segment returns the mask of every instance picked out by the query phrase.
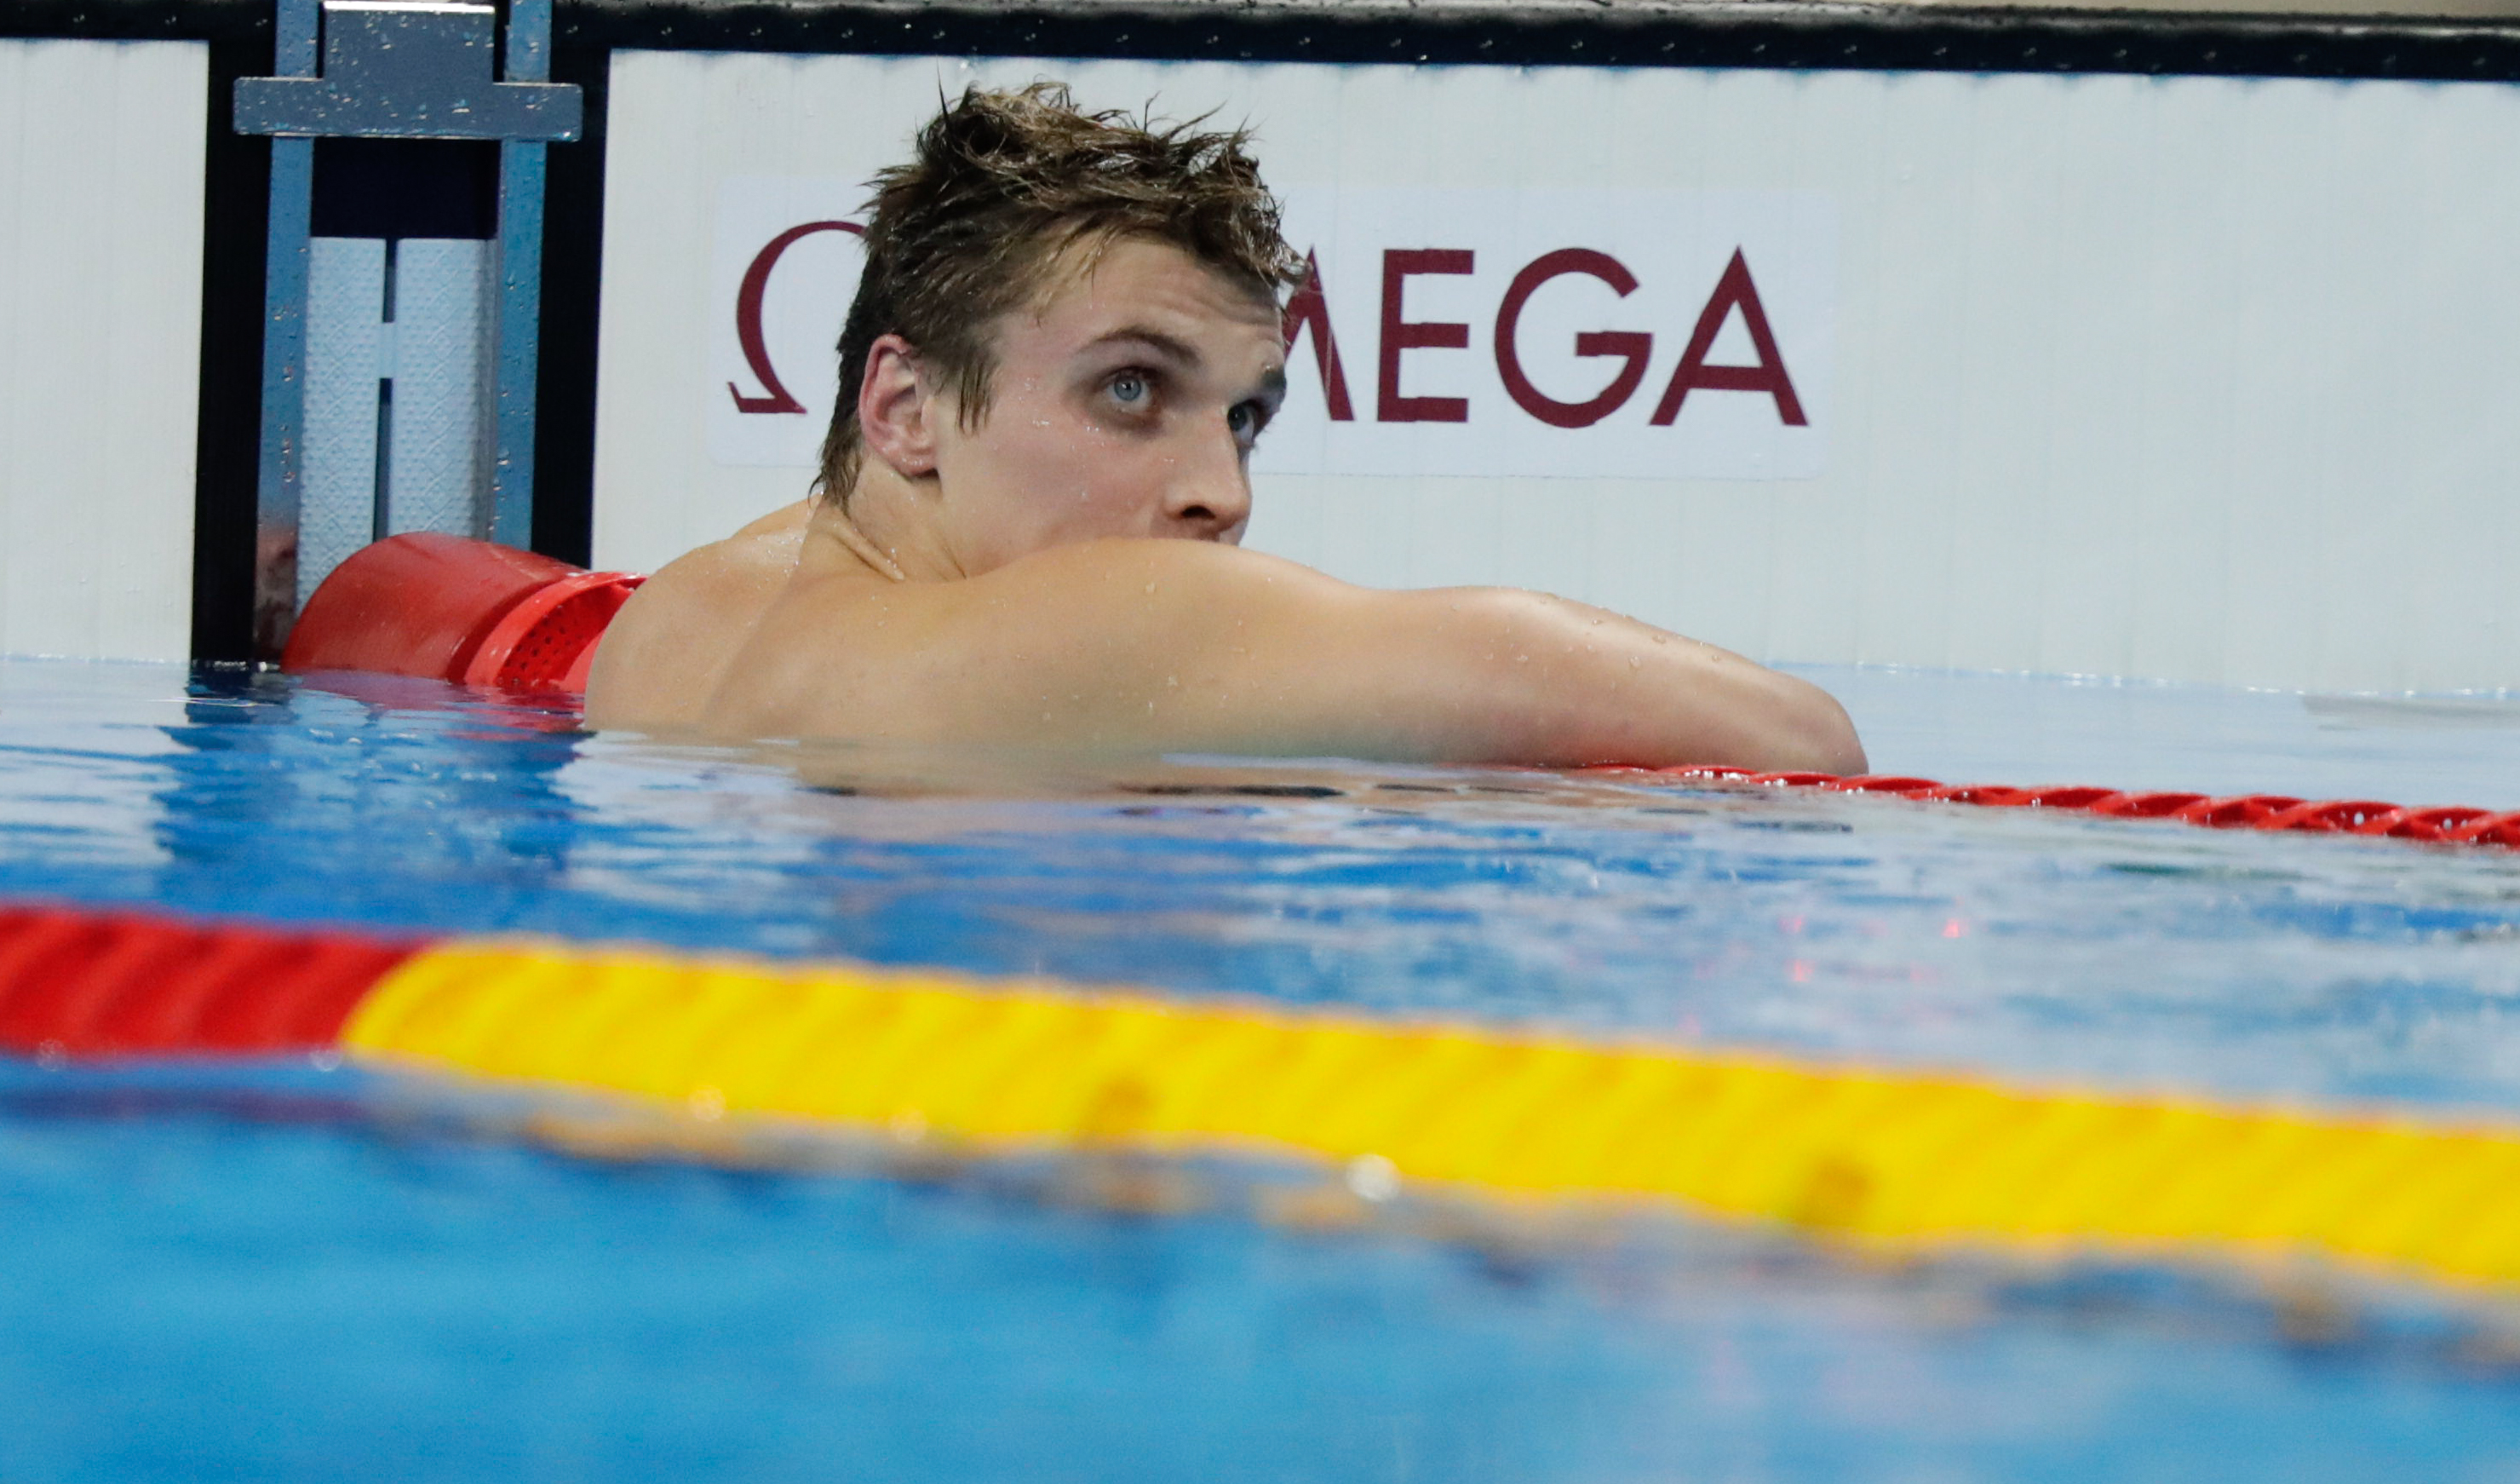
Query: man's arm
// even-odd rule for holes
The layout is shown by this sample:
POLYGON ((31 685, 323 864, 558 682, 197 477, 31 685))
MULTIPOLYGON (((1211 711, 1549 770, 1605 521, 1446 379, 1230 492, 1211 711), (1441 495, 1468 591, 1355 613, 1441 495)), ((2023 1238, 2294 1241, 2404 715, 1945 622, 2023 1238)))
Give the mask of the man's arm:
POLYGON ((1089 747, 1545 765, 1710 763, 1861 773, 1865 757, 1844 712, 1824 692, 1732 654, 1584 605, 1506 588, 1387 592, 1354 587, 1294 563, 1229 547, 1187 541, 1102 541, 1043 551, 988 574, 920 592, 894 588, 858 624, 819 623, 809 611, 774 615, 763 625, 772 650, 740 662, 719 721, 741 731, 1012 741, 1089 747), (882 624, 888 634, 848 633, 861 624, 882 624))

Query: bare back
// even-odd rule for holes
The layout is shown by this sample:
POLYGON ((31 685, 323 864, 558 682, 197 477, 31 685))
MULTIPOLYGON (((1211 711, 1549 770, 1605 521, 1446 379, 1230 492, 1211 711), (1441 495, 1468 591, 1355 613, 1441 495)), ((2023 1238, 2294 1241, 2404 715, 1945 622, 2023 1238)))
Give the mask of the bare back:
POLYGON ((666 730, 698 726, 735 656, 787 585, 798 562, 811 514, 811 502, 798 502, 745 525, 732 536, 688 553, 651 577, 613 620, 601 643, 590 679, 587 715, 593 725, 666 730))

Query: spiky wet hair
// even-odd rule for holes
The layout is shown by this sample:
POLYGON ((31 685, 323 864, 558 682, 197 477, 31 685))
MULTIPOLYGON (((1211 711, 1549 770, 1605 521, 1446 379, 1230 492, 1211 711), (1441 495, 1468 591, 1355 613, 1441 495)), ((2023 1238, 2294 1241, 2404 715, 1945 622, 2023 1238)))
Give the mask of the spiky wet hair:
POLYGON ((1063 84, 1040 82, 1014 90, 968 89, 921 130, 912 160, 876 176, 859 284, 838 343, 839 386, 816 488, 826 498, 846 500, 864 450, 855 410, 872 343, 893 333, 912 344, 923 369, 954 391, 965 426, 975 426, 988 409, 997 321, 1041 294, 1056 259, 1073 244, 1090 249, 1132 236, 1164 242, 1269 298, 1295 283, 1301 264, 1282 236, 1279 205, 1262 182, 1245 130, 1215 132, 1118 112, 1081 112, 1063 84))

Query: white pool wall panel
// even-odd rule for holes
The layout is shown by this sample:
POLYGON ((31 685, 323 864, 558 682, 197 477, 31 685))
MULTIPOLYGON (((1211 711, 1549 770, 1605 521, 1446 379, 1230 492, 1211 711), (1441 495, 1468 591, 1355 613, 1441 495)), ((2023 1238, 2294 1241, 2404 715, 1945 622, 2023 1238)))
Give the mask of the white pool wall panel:
POLYGON ((179 661, 189 653, 202 273, 206 47, 196 42, 0 41, 0 653, 179 661))
POLYGON ((343 560, 382 537, 423 531, 471 536, 485 528, 492 471, 489 405, 492 376, 488 332, 492 316, 490 244, 472 239, 402 239, 389 246, 383 239, 313 237, 309 240, 306 375, 297 580, 301 606, 343 560))
MULTIPOLYGON (((1357 422, 1327 424, 1309 348, 1295 347, 1290 408, 1258 456, 1251 543, 1371 585, 1513 583, 1597 602, 1766 658, 2071 673, 2329 691, 2500 689, 2520 682, 2520 528, 2510 514, 2520 456, 2520 88, 2483 84, 2139 76, 1092 63, 617 52, 611 80, 595 522, 597 563, 647 569, 805 492, 833 380, 829 354, 855 268, 851 239, 830 232, 791 247, 763 299, 769 357, 806 413, 741 414, 734 397, 763 391, 738 344, 734 311, 744 265, 783 229, 857 209, 867 176, 898 158, 943 89, 1061 76, 1089 103, 1250 120, 1302 247, 1320 246, 1357 422), (1532 379, 1574 400, 1606 377, 1560 351, 1569 329, 1651 329, 1656 348, 1642 392, 1593 428, 1547 428, 1508 402, 1485 349, 1504 278, 1545 247, 1609 246, 1645 285, 1626 300, 1595 285, 1523 324, 1532 379), (1787 430, 1759 394, 1696 391, 1669 429, 1644 422, 1729 240, 1748 254, 1811 422, 1787 430), (1462 393, 1467 424, 1375 427, 1376 252, 1409 247, 1476 248, 1476 276, 1411 280, 1408 317, 1469 323, 1470 351, 1408 351, 1410 390, 1462 393), (1668 432, 1675 473, 1638 463, 1668 432)), ((1733 319, 1710 360, 1738 365, 1747 343, 1733 319)))
POLYGON ((398 242, 393 333, 393 426, 383 535, 427 530, 466 536, 486 528, 492 462, 490 430, 492 282, 491 243, 468 239, 408 239, 398 242))
POLYGON ((308 244, 305 371, 297 560, 297 601, 301 606, 338 563, 375 539, 382 385, 392 370, 385 349, 385 243, 381 239, 312 237, 308 244))

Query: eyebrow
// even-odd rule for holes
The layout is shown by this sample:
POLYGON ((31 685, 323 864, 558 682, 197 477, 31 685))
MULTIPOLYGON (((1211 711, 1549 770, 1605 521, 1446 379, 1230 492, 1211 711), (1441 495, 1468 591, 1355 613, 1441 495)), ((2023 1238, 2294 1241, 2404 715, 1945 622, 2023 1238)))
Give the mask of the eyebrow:
POLYGON ((1192 366, 1200 365, 1202 358, 1196 349, 1184 340, 1160 331, 1141 326, 1127 326, 1108 332, 1090 342, 1087 348, 1092 349, 1122 341, 1140 341, 1151 346, 1169 358, 1192 366))

